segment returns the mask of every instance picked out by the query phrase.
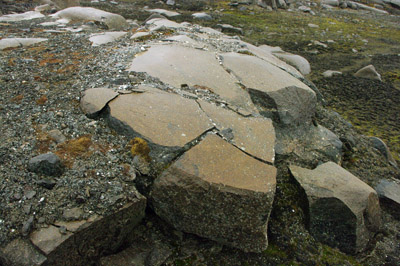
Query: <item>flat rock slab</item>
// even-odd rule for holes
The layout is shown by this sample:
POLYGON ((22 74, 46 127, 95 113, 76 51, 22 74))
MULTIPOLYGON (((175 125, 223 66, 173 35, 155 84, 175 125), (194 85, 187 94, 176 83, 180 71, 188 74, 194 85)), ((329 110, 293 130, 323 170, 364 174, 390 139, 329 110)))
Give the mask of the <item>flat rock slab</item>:
POLYGON ((188 151, 157 178, 154 184, 151 194, 155 211, 161 217, 178 229, 217 241, 246 251, 259 252, 267 248, 267 227, 268 219, 272 206, 276 184, 276 168, 261 162, 247 155, 221 138, 213 134, 209 134, 200 143, 188 151))
POLYGON ((65 261, 59 258, 68 258, 68 265, 85 265, 107 252, 116 252, 126 239, 127 236, 140 221, 144 216, 146 205, 146 199, 137 192, 137 198, 107 217, 101 217, 95 216, 86 220, 78 221, 56 221, 54 225, 50 225, 49 227, 40 229, 31 233, 30 240, 33 245, 44 254, 47 260, 45 265, 65 265, 65 261))
POLYGON ((20 21, 46 17, 44 15, 39 12, 35 11, 29 11, 24 13, 18 14, 11 14, 0 16, 0 22, 15 22, 20 21))
POLYGON ((180 16, 180 13, 173 11, 171 11, 163 9, 147 9, 149 10, 145 10, 151 13, 155 13, 163 15, 167 17, 173 17, 180 16))
POLYGON ((247 92, 242 89, 236 84, 237 80, 233 77, 221 67, 214 53, 172 44, 170 45, 154 45, 146 52, 134 59, 128 71, 145 72, 152 76, 157 78, 166 83, 178 88, 185 84, 191 86, 197 85, 208 88, 208 89, 234 105, 242 107, 246 109, 253 109, 253 105, 247 92))
POLYGON ((290 166, 290 171, 295 179, 305 191, 306 203, 307 208, 306 213, 309 213, 309 228, 314 237, 320 241, 339 248, 343 251, 350 253, 361 251, 365 248, 373 232, 379 230, 381 219, 378 195, 375 190, 347 171, 335 163, 329 162, 318 166, 315 170, 310 170, 296 166, 290 166))
POLYGON ((158 145, 173 147, 181 147, 200 136, 202 134, 213 127, 212 123, 196 102, 179 96, 175 94, 163 92, 160 90, 153 89, 153 90, 137 94, 137 93, 122 95, 109 103, 111 119, 119 121, 123 123, 123 127, 127 128, 149 141, 158 145))
POLYGON ((92 46, 98 46, 112 42, 122 37, 128 33, 126 32, 103 32, 105 33, 96 34, 91 36, 89 39, 92 43, 92 46))
POLYGON ((117 30, 121 30, 129 27, 129 25, 124 18, 120 15, 93 8, 89 7, 70 7, 57 12, 53 16, 53 17, 67 20, 72 21, 88 21, 92 20, 104 23, 110 29, 117 30))
POLYGON ((271 120, 263 117, 244 117, 230 110, 222 108, 208 102, 200 101, 202 109, 211 119, 215 124, 221 135, 241 150, 251 155, 267 162, 273 163, 275 154, 274 148, 275 142, 275 131, 271 120))
POLYGON ((221 55, 222 59, 222 64, 234 74, 247 89, 251 96, 253 102, 264 116, 272 118, 277 123, 286 126, 294 127, 301 124, 310 123, 311 119, 315 112, 316 98, 315 92, 299 80, 277 67, 257 57, 234 53, 226 53, 221 55))
POLYGON ((8 48, 23 47, 32 45, 38 43, 48 41, 48 39, 44 38, 5 38, 0 40, 0 50, 3 50, 8 48))
POLYGON ((91 118, 96 117, 99 113, 108 103, 119 95, 118 93, 110 89, 104 88, 93 88, 85 91, 83 97, 82 97, 80 102, 80 106, 82 110, 85 114, 86 115, 91 118))
POLYGON ((180 24, 170 20, 163 18, 155 18, 147 21, 146 24, 149 27, 150 31, 159 31, 167 29, 171 29, 174 30, 182 28, 186 28, 186 26, 182 23, 180 24))
POLYGON ((373 65, 369 65, 365 67, 364 67, 356 72, 354 75, 354 76, 364 78, 377 80, 382 81, 381 79, 381 75, 378 73, 373 65))

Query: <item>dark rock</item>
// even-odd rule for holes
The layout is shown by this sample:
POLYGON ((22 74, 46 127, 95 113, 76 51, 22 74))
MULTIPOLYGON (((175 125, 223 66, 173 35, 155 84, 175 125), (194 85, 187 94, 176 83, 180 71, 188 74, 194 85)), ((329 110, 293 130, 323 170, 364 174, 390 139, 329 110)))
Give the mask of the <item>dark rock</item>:
POLYGON ((37 181, 36 180, 36 184, 43 187, 47 189, 52 189, 56 184, 57 183, 53 180, 47 179, 41 179, 37 181))
POLYGON ((16 239, 11 242, 4 248, 0 250, 0 257, 1 255, 0 264, 3 258, 4 263, 5 261, 4 266, 38 266, 43 265, 46 261, 46 257, 39 252, 32 244, 26 241, 20 239, 16 239))
POLYGON ((290 171, 294 178, 299 184, 306 200, 305 205, 305 212, 308 216, 306 219, 306 225, 309 229, 311 233, 316 239, 333 247, 337 247, 343 251, 350 253, 354 253, 365 249, 370 239, 379 228, 381 221, 380 208, 377 193, 373 189, 349 172, 332 162, 328 162, 321 165, 315 169, 311 170, 294 166, 290 166, 290 171))
POLYGON ((51 153, 42 154, 32 158, 29 162, 28 166, 28 170, 39 174, 42 174, 50 176, 58 176, 62 175, 63 171, 63 166, 59 157, 55 154, 50 152, 51 153))
POLYGON ((108 253, 116 252, 124 242, 129 234, 133 229, 143 218, 146 205, 146 199, 135 191, 137 198, 132 201, 109 216, 103 217, 95 215, 85 220, 66 222, 60 221, 46 228, 42 228, 30 234, 30 241, 42 252, 47 256, 47 265, 65 265, 65 261, 59 258, 68 258, 69 265, 87 265, 95 259, 108 253), (64 226, 66 231, 60 230, 64 226))
POLYGON ((221 29, 222 32, 226 32, 231 33, 243 35, 243 29, 236 27, 233 26, 228 24, 217 24, 216 27, 217 28, 221 29))
POLYGON ((151 194, 155 211, 158 215, 167 221, 177 229, 211 239, 221 243, 248 251, 259 252, 267 248, 267 226, 269 214, 272 208, 272 202, 274 197, 276 180, 276 171, 275 167, 260 162, 242 152, 216 135, 208 134, 205 139, 188 151, 157 178, 154 184, 151 194))
POLYGON ((22 234, 23 236, 27 236, 30 232, 32 228, 33 224, 34 218, 32 215, 26 222, 25 221, 22 227, 22 234))
POLYGON ((387 159, 389 163, 395 167, 398 167, 397 163, 384 141, 379 138, 375 137, 370 137, 370 139, 374 147, 387 159))
POLYGON ((381 180, 375 188, 381 200, 381 202, 386 208, 387 206, 388 211, 392 214, 398 219, 400 219, 400 184, 397 182, 393 180, 381 180))

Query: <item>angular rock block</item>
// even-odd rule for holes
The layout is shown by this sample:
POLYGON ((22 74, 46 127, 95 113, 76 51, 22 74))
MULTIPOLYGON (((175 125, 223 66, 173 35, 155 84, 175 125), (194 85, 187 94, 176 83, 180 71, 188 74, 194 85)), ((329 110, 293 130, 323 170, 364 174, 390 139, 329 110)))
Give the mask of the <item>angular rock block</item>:
POLYGON ((306 169, 296 166, 290 166, 290 171, 295 179, 304 191, 307 202, 305 211, 308 215, 307 225, 312 235, 318 240, 331 246, 336 247, 347 253, 353 253, 361 251, 365 248, 370 238, 380 227, 381 219, 379 200, 375 190, 347 171, 338 165, 332 162, 322 164, 313 170, 306 169))
POLYGON ((397 182, 393 180, 381 180, 375 188, 380 198, 383 205, 387 207, 387 209, 392 215, 398 219, 400 219, 400 183, 397 182))
POLYGON ((234 53, 227 53, 222 55, 222 64, 233 73, 249 91, 252 100, 261 114, 272 119, 280 125, 294 127, 306 123, 310 123, 315 111, 316 99, 316 93, 299 80, 273 65, 261 59, 254 56, 245 55, 234 53))
POLYGON ((179 230, 195 234, 234 247, 247 251, 260 252, 266 249, 268 244, 267 237, 267 225, 273 202, 276 184, 276 168, 261 162, 247 155, 221 138, 213 134, 209 134, 200 143, 188 151, 159 176, 155 181, 151 194, 153 206, 157 214, 179 230))
POLYGON ((141 220, 144 216, 146 204, 146 199, 142 196, 138 194, 138 198, 134 201, 126 205, 116 212, 106 217, 92 217, 87 220, 63 222, 59 221, 49 227, 40 229, 31 233, 30 238, 31 242, 46 256, 46 261, 43 265, 66 265, 64 260, 68 258, 68 265, 83 265, 103 255, 117 251, 126 239, 126 237, 141 220))
POLYGON ((80 105, 81 109, 89 118, 93 118, 97 116, 104 107, 112 100, 116 98, 119 94, 116 92, 110 89, 104 88, 93 88, 85 91, 82 98, 81 97, 80 105))
POLYGON ((20 239, 15 239, 7 245, 7 246, 0 250, 0 265, 17 266, 38 266, 43 265, 46 261, 46 257, 35 248, 32 244, 27 241, 20 239))

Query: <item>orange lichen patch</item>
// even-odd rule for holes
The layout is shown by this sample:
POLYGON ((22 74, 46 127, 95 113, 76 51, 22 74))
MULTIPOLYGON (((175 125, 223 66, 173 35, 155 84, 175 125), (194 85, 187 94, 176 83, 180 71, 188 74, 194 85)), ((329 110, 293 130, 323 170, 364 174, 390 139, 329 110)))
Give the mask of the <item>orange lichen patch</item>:
POLYGON ((41 66, 43 66, 51 64, 59 64, 63 63, 63 60, 55 58, 48 58, 50 59, 45 59, 40 61, 39 64, 41 66))
POLYGON ((129 164, 123 164, 122 167, 123 167, 122 174, 126 176, 129 176, 131 167, 129 164))
POLYGON ((29 47, 26 49, 32 52, 40 52, 48 48, 45 46, 38 46, 34 47, 29 47))
POLYGON ((21 103, 21 102, 24 97, 24 96, 25 95, 22 94, 18 95, 11 99, 11 102, 17 103, 21 103))
POLYGON ((129 142, 130 145, 132 145, 131 150, 130 149, 132 157, 139 156, 149 162, 151 159, 149 155, 150 151, 150 149, 147 142, 143 139, 138 137, 136 137, 129 142))
POLYGON ((77 66, 72 64, 68 64, 70 65, 66 65, 66 66, 61 68, 56 71, 56 73, 60 74, 62 73, 69 72, 73 71, 77 69, 77 66))
POLYGON ((15 66, 15 62, 16 58, 9 58, 8 62, 9 66, 15 66))
POLYGON ((47 102, 48 98, 44 95, 42 96, 37 100, 36 101, 37 104, 39 105, 43 105, 47 102))
POLYGON ((64 162, 67 167, 71 167, 73 164, 74 159, 77 157, 88 157, 93 153, 93 149, 89 150, 89 149, 92 145, 91 135, 85 135, 75 139, 69 140, 57 146, 57 151, 55 152, 64 162))
POLYGON ((51 137, 45 132, 43 132, 40 126, 35 126, 36 134, 36 147, 40 153, 45 153, 50 151, 50 146, 53 141, 51 137))

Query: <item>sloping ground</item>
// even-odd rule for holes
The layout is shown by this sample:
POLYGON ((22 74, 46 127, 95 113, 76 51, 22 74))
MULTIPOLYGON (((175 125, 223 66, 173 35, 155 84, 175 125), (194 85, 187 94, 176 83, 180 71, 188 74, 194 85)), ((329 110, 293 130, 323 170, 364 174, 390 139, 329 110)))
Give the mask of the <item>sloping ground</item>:
MULTIPOLYGON (((32 232, 29 239, 48 256, 55 247, 42 240, 40 236, 56 236, 57 241, 69 237, 76 228, 59 220, 92 224, 99 217, 109 217, 106 226, 100 224, 94 229, 98 236, 110 231, 119 240, 114 243, 123 244, 119 249, 128 248, 120 253, 102 258, 102 265, 127 265, 127 261, 139 265, 195 265, 199 264, 218 265, 238 265, 314 264, 329 265, 358 264, 355 259, 316 241, 305 227, 308 218, 302 192, 293 181, 287 168, 289 162, 305 167, 313 168, 320 162, 328 160, 313 161, 295 154, 285 154, 274 158, 268 153, 264 160, 256 163, 267 169, 273 161, 278 171, 276 192, 268 230, 269 248, 259 254, 242 252, 243 247, 235 243, 236 249, 188 233, 184 233, 178 229, 201 235, 206 233, 191 229, 172 227, 156 216, 150 207, 142 222, 121 241, 118 221, 141 219, 144 210, 143 197, 132 188, 136 186, 147 197, 151 180, 145 180, 166 167, 164 162, 152 169, 135 155, 146 159, 150 154, 146 142, 130 139, 138 132, 123 131, 124 136, 109 128, 106 119, 110 125, 109 113, 121 121, 125 110, 117 112, 113 108, 118 101, 111 102, 109 110, 103 107, 116 96, 102 100, 95 113, 100 116, 98 120, 87 119, 79 108, 79 101, 87 88, 111 87, 120 90, 119 100, 148 94, 134 85, 144 82, 157 88, 146 88, 152 93, 169 92, 168 97, 181 98, 193 103, 196 97, 229 106, 229 99, 222 99, 204 84, 187 84, 181 88, 180 97, 169 95, 175 90, 149 75, 124 71, 136 54, 140 58, 150 51, 149 47, 129 39, 129 35, 103 47, 92 47, 89 41, 90 34, 104 31, 101 24, 84 23, 88 28, 79 32, 80 23, 73 24, 76 34, 52 25, 46 33, 46 27, 38 25, 40 20, 1 24, 2 37, 18 36, 48 38, 47 42, 28 47, 11 48, 2 52, 1 69, 2 100, 1 105, 2 145, 1 163, 1 244, 32 232), (50 177, 25 171, 31 157, 51 150, 61 158, 66 167, 62 176, 50 177), (138 207, 136 218, 115 215, 133 201, 138 207)), ((249 133, 246 129, 225 126, 226 121, 221 120, 199 102, 192 107, 198 110, 202 108, 213 121, 217 135, 212 135, 212 139, 203 135, 190 144, 198 148, 179 158, 159 180, 159 188, 152 197, 157 201, 157 197, 169 199, 179 194, 168 195, 163 183, 172 173, 185 170, 189 177, 207 175, 209 160, 202 156, 209 146, 228 145, 227 151, 232 157, 255 161, 253 152, 261 149, 252 143, 245 156, 239 132, 249 133), (197 160, 206 165, 205 170, 185 167, 184 162, 197 160)), ((381 178, 398 177, 398 172, 373 148, 367 139, 359 135, 343 119, 317 105, 315 123, 320 123, 351 144, 345 150, 343 165, 368 184, 374 187, 381 178)), ((399 222, 384 208, 382 230, 375 235, 366 250, 356 255, 359 262, 367 264, 399 263, 398 240, 399 222)), ((136 126, 133 122, 130 128, 139 129, 141 135, 161 146, 182 146, 182 142, 176 144, 164 134, 159 135, 145 127, 136 126)), ((51 258, 53 264, 84 263, 81 256, 91 250, 83 248, 78 251, 75 261, 65 261, 71 242, 65 242, 65 247, 51 258)), ((178 33, 175 29, 159 29, 150 34, 155 43, 178 33)), ((164 121, 160 121, 159 129, 178 132, 184 140, 186 127, 180 127, 179 122, 163 127, 164 121)), ((161 199, 153 209, 172 224, 176 216, 161 213, 160 209, 166 210, 161 199)), ((106 245, 105 250, 88 258, 93 260, 117 251, 115 247, 106 245)), ((242 78, 240 70, 231 67, 236 78, 241 78, 244 86, 253 86, 255 81, 242 78)), ((226 112, 245 117, 249 116, 249 110, 225 109, 219 113, 226 112)), ((72 242, 85 244, 92 234, 81 237, 76 234, 72 242)), ((229 188, 212 188, 216 195, 229 195, 229 188)), ((109 4, 114 9, 121 9, 135 17, 133 10, 127 9, 128 4, 119 7, 109 4)), ((229 51, 238 47, 221 42, 219 49, 229 51)), ((204 213, 219 222, 218 213, 211 207, 212 213, 204 213)), ((196 191, 203 186, 195 182, 182 187, 191 186, 196 191)), ((125 124, 118 123, 113 126, 120 131, 127 128, 125 124)), ((233 57, 250 58, 249 51, 233 57)), ((210 125, 205 121, 200 132, 209 130, 210 125)), ((178 197, 175 202, 183 205, 186 199, 178 197)), ((155 111, 143 109, 142 113, 152 115, 155 111)), ((226 155, 214 154, 216 161, 226 155)), ((286 113, 272 112, 282 118, 286 113)), ((270 192, 272 181, 265 185, 270 192)), ((312 119, 306 115, 296 119, 312 119)), ((179 114, 190 110, 179 109, 179 114)), ((198 213, 192 207, 193 217, 198 213)), ((265 225, 265 216, 259 220, 265 225)), ((229 167, 237 167, 232 161, 229 167)), ((290 40, 287 35, 283 35, 286 41, 290 40)), ((173 110, 164 116, 173 115, 173 110)), ((213 235, 202 236, 213 239, 213 235)), ((254 77, 261 73, 254 71, 254 77)), ((221 242, 220 235, 215 240, 221 242)), ((141 111, 133 110, 136 115, 141 111)), ((145 107, 153 109, 151 104, 145 107)), ((315 110, 310 107, 307 112, 315 110)), ((344 80, 351 78, 345 75, 344 80)))

